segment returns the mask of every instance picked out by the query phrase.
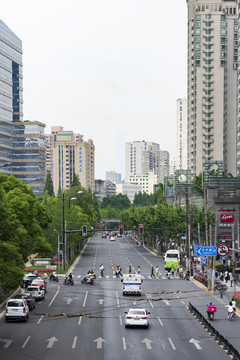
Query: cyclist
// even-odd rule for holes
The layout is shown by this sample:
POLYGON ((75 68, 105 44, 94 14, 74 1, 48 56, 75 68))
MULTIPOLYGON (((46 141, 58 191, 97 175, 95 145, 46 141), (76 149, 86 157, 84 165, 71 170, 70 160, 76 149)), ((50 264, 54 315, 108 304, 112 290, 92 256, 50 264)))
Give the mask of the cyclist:
POLYGON ((228 307, 228 316, 229 320, 232 320, 233 310, 232 300, 231 302, 230 300, 228 307))
POLYGON ((233 297, 232 299, 233 313, 233 317, 236 313, 236 302, 233 297))

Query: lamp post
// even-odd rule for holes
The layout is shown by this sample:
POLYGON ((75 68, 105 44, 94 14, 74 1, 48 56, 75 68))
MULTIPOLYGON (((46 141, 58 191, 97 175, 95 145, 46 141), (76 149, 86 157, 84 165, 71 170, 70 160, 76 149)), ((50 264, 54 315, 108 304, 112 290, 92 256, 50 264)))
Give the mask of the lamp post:
POLYGON ((57 229, 54 229, 54 232, 57 233, 58 239, 58 251, 57 249, 58 255, 58 271, 60 271, 60 243, 59 239, 60 241, 59 232, 57 229))
MULTIPOLYGON (((65 199, 64 195, 64 191, 63 190, 62 197, 62 236, 63 252, 62 265, 62 269, 65 270, 66 266, 66 239, 65 222, 64 205, 65 199)), ((70 206, 70 200, 74 200, 77 198, 73 197, 71 197, 66 200, 69 200, 69 208, 70 206)), ((83 193, 83 191, 78 191, 78 195, 79 194, 83 193)))

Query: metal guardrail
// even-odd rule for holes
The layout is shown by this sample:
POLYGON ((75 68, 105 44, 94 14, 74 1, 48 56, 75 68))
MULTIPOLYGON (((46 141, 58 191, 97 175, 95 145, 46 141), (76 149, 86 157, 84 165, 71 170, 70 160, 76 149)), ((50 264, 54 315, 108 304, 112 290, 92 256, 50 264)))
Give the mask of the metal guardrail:
POLYGON ((210 334, 210 335, 214 337, 218 344, 223 346, 223 349, 227 351, 228 355, 232 355, 232 360, 240 360, 240 355, 236 348, 231 344, 229 342, 224 336, 220 334, 198 310, 189 302, 188 304, 188 308, 191 313, 195 313, 193 314, 201 321, 203 325, 210 334))

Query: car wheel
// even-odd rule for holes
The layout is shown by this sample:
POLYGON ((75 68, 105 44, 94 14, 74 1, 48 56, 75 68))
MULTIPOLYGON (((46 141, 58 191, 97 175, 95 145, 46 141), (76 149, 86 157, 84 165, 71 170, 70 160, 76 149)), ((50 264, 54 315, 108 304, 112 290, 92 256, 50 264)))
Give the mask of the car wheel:
POLYGON ((128 328, 128 326, 129 325, 125 324, 125 328, 128 328))
POLYGON ((5 322, 8 322, 8 318, 6 316, 5 318, 5 322))

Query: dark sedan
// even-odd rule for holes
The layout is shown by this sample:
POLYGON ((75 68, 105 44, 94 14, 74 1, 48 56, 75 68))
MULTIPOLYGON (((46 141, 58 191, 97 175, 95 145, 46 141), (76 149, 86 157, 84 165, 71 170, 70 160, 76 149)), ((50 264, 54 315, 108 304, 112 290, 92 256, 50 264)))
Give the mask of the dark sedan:
POLYGON ((22 293, 22 294, 15 295, 14 298, 17 299, 25 299, 29 308, 29 310, 33 310, 31 309, 35 308, 35 298, 30 294, 26 294, 22 293))

